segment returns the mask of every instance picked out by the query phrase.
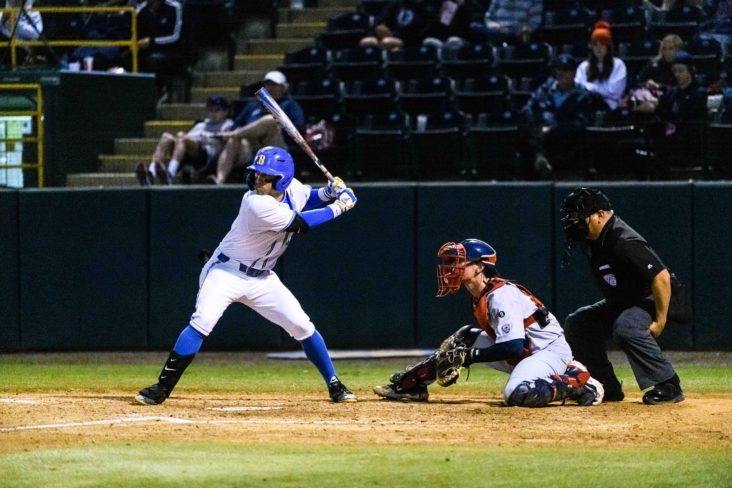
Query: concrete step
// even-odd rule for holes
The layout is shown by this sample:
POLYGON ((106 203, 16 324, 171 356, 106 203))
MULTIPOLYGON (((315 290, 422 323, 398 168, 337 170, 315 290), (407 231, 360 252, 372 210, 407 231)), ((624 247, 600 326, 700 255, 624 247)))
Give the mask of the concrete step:
POLYGON ((237 70, 235 71, 215 71, 203 73, 196 73, 194 76, 194 86, 202 88, 211 88, 239 86, 261 81, 268 70, 237 70))
POLYGON ((237 42, 237 52, 244 54, 280 54, 281 57, 286 52, 301 49, 310 46, 314 43, 314 39, 302 38, 281 38, 279 39, 250 39, 252 40, 240 39, 237 42))
POLYGON ((332 6, 330 7, 307 8, 299 9, 295 9, 287 8, 279 9, 279 16, 280 22, 291 23, 316 22, 323 22, 327 23, 328 19, 355 11, 355 7, 332 6))
POLYGON ((123 173, 76 173, 66 175, 66 187, 110 187, 133 186, 139 186, 136 176, 132 173, 125 174, 123 173))
POLYGON ((163 132, 169 132, 175 134, 180 131, 187 132, 194 124, 194 120, 154 120, 145 122, 144 134, 145 138, 154 138, 159 139, 163 132))
POLYGON ((275 26, 276 38, 306 38, 312 40, 320 33, 326 29, 326 22, 299 22, 297 23, 280 23, 275 26))
POLYGON ((150 162, 152 153, 146 155, 126 154, 104 155, 105 154, 99 155, 99 160, 100 164, 99 168, 99 172, 104 173, 134 173, 136 167, 141 163, 148 165, 150 162))
POLYGON ((268 71, 283 63, 283 53, 278 53, 276 54, 260 54, 256 55, 248 54, 237 54, 235 57, 235 61, 234 70, 257 70, 268 71))
POLYGON ((163 104, 158 107, 157 112, 157 120, 199 120, 206 117, 206 110, 205 103, 201 103, 177 104, 163 104))
POLYGON ((238 99, 239 97, 240 86, 231 86, 227 87, 193 87, 191 90, 191 103, 204 103, 210 95, 221 95, 225 97, 230 101, 238 99))
POLYGON ((147 157, 151 157, 156 148, 158 141, 156 138, 117 138, 114 142, 114 152, 118 155, 146 155, 147 157))

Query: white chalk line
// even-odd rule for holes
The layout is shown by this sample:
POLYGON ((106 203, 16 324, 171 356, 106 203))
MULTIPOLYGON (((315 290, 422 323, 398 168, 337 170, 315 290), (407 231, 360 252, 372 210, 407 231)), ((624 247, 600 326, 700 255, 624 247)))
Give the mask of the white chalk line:
POLYGON ((4 398, 0 398, 0 403, 17 404, 31 405, 32 404, 39 404, 42 403, 36 400, 22 399, 4 398))
POLYGON ((285 407, 278 405, 276 406, 238 406, 216 407, 211 407, 205 409, 207 410, 228 412, 251 411, 263 411, 280 410, 285 407))
POLYGON ((157 422, 177 424, 222 425, 226 424, 233 425, 269 425, 273 426, 282 425, 365 425, 374 426, 419 424, 415 421, 388 421, 374 422, 370 420, 308 420, 258 419, 216 420, 196 420, 168 417, 156 417, 130 417, 90 421, 44 424, 7 427, 0 427, 0 432, 9 432, 25 430, 48 429, 57 429, 104 425, 157 422))

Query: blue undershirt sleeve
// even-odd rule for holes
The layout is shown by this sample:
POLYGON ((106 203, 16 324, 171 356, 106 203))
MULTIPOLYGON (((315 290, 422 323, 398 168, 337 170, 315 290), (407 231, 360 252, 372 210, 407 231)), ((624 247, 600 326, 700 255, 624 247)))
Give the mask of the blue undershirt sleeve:
POLYGON ((319 193, 319 189, 311 189, 308 199, 303 209, 305 211, 314 209, 322 206, 327 203, 320 199, 319 193))
POLYGON ((524 339, 515 339, 509 341, 497 343, 486 348, 478 349, 473 349, 470 359, 471 363, 480 362, 491 362, 513 358, 521 356, 524 345, 524 339))
POLYGON ((335 217, 332 210, 328 207, 305 211, 299 214, 305 221, 308 225, 311 228, 333 219, 335 217))

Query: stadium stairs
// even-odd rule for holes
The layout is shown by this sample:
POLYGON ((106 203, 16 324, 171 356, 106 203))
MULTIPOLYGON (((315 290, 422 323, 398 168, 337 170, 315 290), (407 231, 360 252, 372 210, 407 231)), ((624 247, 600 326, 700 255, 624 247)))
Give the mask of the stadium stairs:
POLYGON ((191 90, 191 103, 179 103, 161 104, 157 110, 157 119, 145 121, 144 131, 139 138, 120 138, 114 140, 114 154, 100 154, 97 172, 68 174, 66 181, 67 187, 106 187, 139 185, 133 171, 139 163, 149 163, 159 138, 163 132, 186 132, 205 112, 205 101, 211 94, 221 94, 232 100, 239 98, 240 86, 261 80, 266 72, 275 68, 283 62, 285 52, 313 45, 318 34, 324 30, 328 19, 355 10, 359 0, 318 0, 318 7, 298 9, 283 8, 279 10, 279 22, 275 27, 275 38, 244 38, 245 30, 237 41, 237 52, 234 58, 234 70, 228 71, 211 70, 211 66, 194 66, 193 83, 191 90))

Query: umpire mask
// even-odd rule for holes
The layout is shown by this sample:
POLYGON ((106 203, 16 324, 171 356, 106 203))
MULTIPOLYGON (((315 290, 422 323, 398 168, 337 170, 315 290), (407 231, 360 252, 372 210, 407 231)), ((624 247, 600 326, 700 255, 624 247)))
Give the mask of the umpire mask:
POLYGON ((570 242, 580 242, 585 240, 589 232, 589 228, 585 219, 592 214, 601 210, 611 210, 611 206, 607 197, 598 188, 591 188, 581 187, 576 189, 564 199, 560 212, 566 240, 570 242))

